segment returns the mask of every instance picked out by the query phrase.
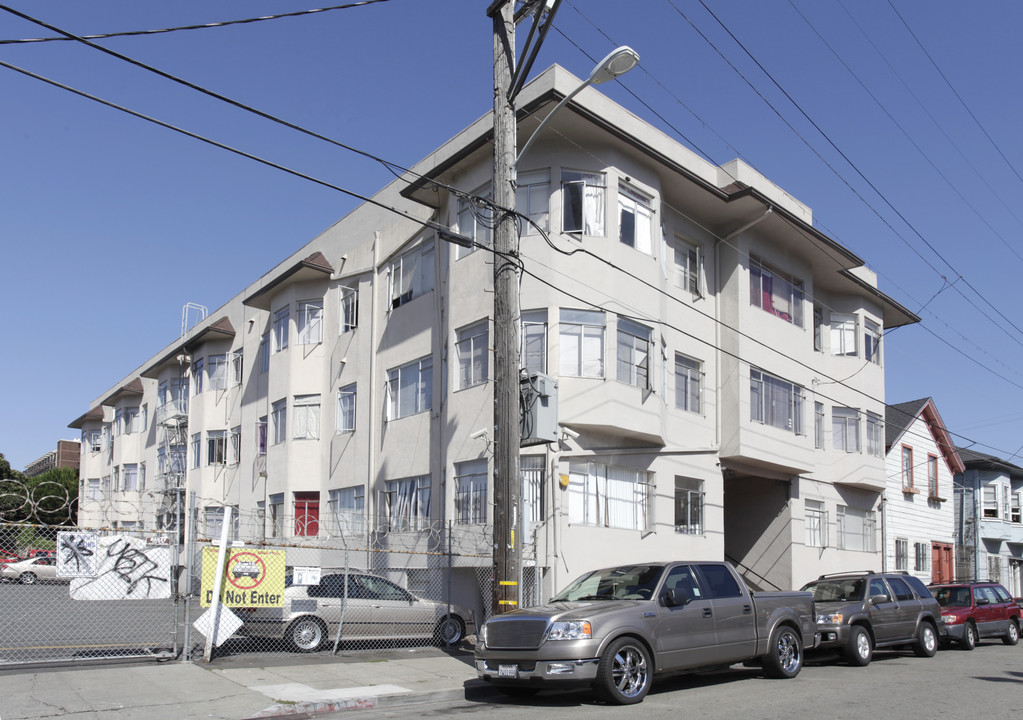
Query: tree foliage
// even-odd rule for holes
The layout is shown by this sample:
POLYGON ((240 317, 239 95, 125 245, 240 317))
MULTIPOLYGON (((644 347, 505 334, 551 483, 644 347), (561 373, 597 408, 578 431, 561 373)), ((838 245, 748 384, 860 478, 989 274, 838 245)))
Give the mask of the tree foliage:
POLYGON ((0 474, 6 473, 0 480, 0 522, 13 523, 35 523, 43 525, 74 525, 76 521, 79 485, 78 472, 72 468, 53 468, 37 476, 27 478, 10 470, 5 459, 0 466, 0 474))

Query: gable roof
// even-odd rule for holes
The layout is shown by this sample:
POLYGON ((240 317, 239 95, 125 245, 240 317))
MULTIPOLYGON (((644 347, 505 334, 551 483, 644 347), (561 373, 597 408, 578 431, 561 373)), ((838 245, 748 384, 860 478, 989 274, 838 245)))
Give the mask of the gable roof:
POLYGON ((964 462, 965 466, 976 469, 994 470, 1006 473, 1011 477, 1023 477, 1023 468, 995 456, 986 454, 963 448, 957 448, 958 451, 964 462))
POLYGON ((915 400, 886 406, 885 423, 885 444, 887 453, 902 439, 911 425, 918 419, 924 422, 950 470, 954 474, 963 472, 965 468, 963 460, 953 442, 951 436, 938 413, 932 397, 915 400))

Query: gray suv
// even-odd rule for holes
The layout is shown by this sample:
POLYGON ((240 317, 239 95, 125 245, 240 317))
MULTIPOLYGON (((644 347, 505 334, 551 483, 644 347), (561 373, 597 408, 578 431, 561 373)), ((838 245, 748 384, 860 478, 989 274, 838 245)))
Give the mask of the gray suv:
POLYGON ((911 645, 916 656, 931 657, 935 654, 943 628, 940 606, 922 581, 911 575, 899 573, 880 573, 869 571, 824 575, 804 586, 802 590, 811 592, 817 608, 817 629, 821 636, 820 648, 838 649, 852 665, 865 666, 870 663, 875 648, 911 645))

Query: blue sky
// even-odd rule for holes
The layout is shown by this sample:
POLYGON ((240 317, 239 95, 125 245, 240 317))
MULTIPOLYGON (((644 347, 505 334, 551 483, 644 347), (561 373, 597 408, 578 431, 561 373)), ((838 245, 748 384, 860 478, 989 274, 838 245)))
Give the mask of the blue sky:
MULTIPOLYGON (((958 444, 1007 458, 1023 447, 1023 323, 1019 277, 1023 268, 1023 142, 1018 119, 1023 113, 1017 51, 1023 4, 1007 0, 968 4, 943 0, 666 0, 565 0, 532 73, 556 62, 582 77, 615 45, 629 44, 641 54, 641 66, 602 91, 718 165, 739 156, 814 210, 815 225, 862 257, 879 275, 879 288, 922 317, 923 322, 886 335, 887 401, 894 403, 931 396, 958 444)), ((0 450, 18 470, 77 433, 66 427, 98 397, 180 334, 183 305, 198 302, 212 311, 355 206, 348 196, 190 139, 0 66, 0 232, 5 350, 0 355, 0 450)), ((486 0, 392 0, 362 7, 234 26, 103 40, 103 46, 347 144, 409 167, 490 108, 492 93, 492 40, 486 0)), ((372 194, 391 178, 381 166, 182 87, 77 42, 0 43, 0 60, 362 194, 372 194)), ((53 0, 15 3, 10 7, 78 35, 147 30, 249 18, 326 6, 296 0, 162 3, 53 0)), ((45 29, 0 10, 0 41, 53 36, 45 29)))

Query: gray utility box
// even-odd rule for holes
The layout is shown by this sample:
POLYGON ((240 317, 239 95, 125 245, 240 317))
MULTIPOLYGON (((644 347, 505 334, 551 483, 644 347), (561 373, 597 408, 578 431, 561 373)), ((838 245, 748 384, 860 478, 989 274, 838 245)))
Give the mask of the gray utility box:
POLYGON ((558 430, 557 398, 558 384, 556 380, 541 373, 520 376, 520 446, 528 446, 556 442, 558 430))

